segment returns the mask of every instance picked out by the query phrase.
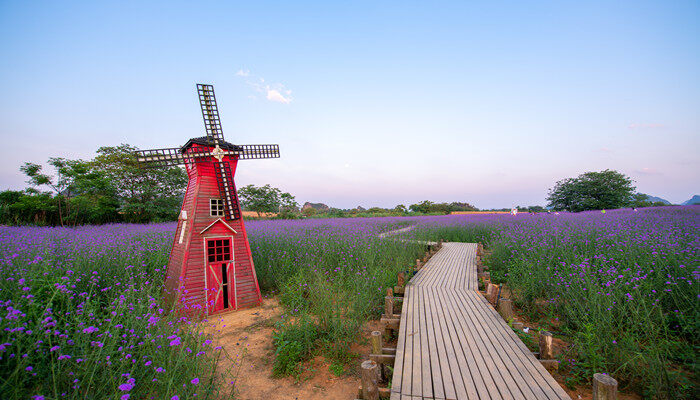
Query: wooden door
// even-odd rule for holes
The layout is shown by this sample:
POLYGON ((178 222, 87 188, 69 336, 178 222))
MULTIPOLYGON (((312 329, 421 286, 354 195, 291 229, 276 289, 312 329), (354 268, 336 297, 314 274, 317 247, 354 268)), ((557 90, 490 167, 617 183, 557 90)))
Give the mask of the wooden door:
POLYGON ((235 280, 233 257, 232 237, 206 238, 206 257, 207 295, 207 304, 209 313, 231 309, 236 309, 235 280))

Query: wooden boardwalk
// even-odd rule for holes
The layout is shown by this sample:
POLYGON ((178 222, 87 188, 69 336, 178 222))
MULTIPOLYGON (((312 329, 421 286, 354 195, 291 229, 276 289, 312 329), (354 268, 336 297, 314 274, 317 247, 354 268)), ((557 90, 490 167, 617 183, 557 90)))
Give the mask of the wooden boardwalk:
POLYGON ((478 291, 476 264, 476 244, 446 243, 406 285, 402 310, 391 391, 391 400, 447 399, 527 399, 540 400, 571 399, 478 291))

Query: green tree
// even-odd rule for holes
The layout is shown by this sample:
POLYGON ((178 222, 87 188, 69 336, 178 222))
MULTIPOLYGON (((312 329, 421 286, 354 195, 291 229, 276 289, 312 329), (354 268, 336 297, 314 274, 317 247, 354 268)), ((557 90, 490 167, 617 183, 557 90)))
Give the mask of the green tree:
POLYGON ((434 203, 428 200, 425 200, 419 203, 410 205, 409 208, 411 211, 419 213, 429 213, 434 203))
POLYGON ((92 162, 95 169, 102 172, 114 188, 114 195, 119 204, 119 210, 124 220, 128 222, 146 222, 172 220, 177 218, 181 205, 187 183, 187 176, 183 168, 177 166, 154 168, 143 168, 137 161, 134 155, 138 148, 125 144, 117 146, 100 147, 97 151, 97 155, 92 162))
POLYGON ((608 209, 620 208, 629 206, 632 202, 635 189, 630 178, 621 173, 611 170, 605 170, 600 172, 587 172, 577 177, 558 181, 548 194, 548 205, 555 210, 565 210, 573 212, 578 212, 587 210, 608 209))
POLYGON ((298 205, 294 197, 289 193, 284 193, 278 188, 272 187, 268 184, 259 187, 251 184, 238 190, 239 198, 243 207, 246 209, 257 212, 259 216, 265 212, 274 213, 291 209, 296 210, 298 205))

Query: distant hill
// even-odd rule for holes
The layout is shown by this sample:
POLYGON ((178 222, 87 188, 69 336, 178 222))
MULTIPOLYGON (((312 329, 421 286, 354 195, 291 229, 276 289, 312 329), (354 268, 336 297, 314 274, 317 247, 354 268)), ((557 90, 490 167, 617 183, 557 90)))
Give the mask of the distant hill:
POLYGON ((647 194, 643 194, 646 196, 647 201, 654 203, 655 202, 661 202, 667 205, 671 205, 672 203, 664 199, 659 197, 653 196, 647 194))
POLYGON ((330 207, 325 204, 321 203, 315 203, 307 202, 302 206, 302 210, 305 210, 311 208, 317 211, 326 211, 330 210, 330 207))
POLYGON ((682 203, 682 205, 687 205, 700 204, 700 195, 694 195, 692 198, 682 203))

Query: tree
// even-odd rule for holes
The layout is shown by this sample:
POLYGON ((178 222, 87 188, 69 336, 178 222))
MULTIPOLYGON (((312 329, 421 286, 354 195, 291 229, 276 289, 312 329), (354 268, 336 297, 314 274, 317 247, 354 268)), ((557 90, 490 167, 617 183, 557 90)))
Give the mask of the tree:
POLYGON ((548 205, 555 210, 565 210, 573 212, 601 209, 612 209, 626 207, 631 204, 635 190, 631 179, 623 174, 613 170, 605 170, 600 172, 587 172, 577 177, 558 181, 548 194, 548 205))
POLYGON ((138 148, 125 144, 117 146, 100 147, 97 151, 97 155, 92 162, 95 169, 102 172, 112 184, 122 217, 126 222, 146 222, 172 220, 176 219, 179 212, 187 183, 187 176, 182 167, 174 166, 162 168, 144 168, 139 164, 134 155, 138 148))
POLYGON ((429 213, 431 210, 431 208, 434 203, 428 200, 425 200, 419 203, 410 205, 409 208, 412 212, 423 213, 429 213))
POLYGON ((296 210, 298 205, 294 197, 289 193, 283 193, 280 189, 272 187, 268 184, 260 187, 251 184, 241 188, 238 192, 241 203, 243 207, 249 210, 257 212, 259 217, 264 212, 274 213, 286 210, 296 210))

